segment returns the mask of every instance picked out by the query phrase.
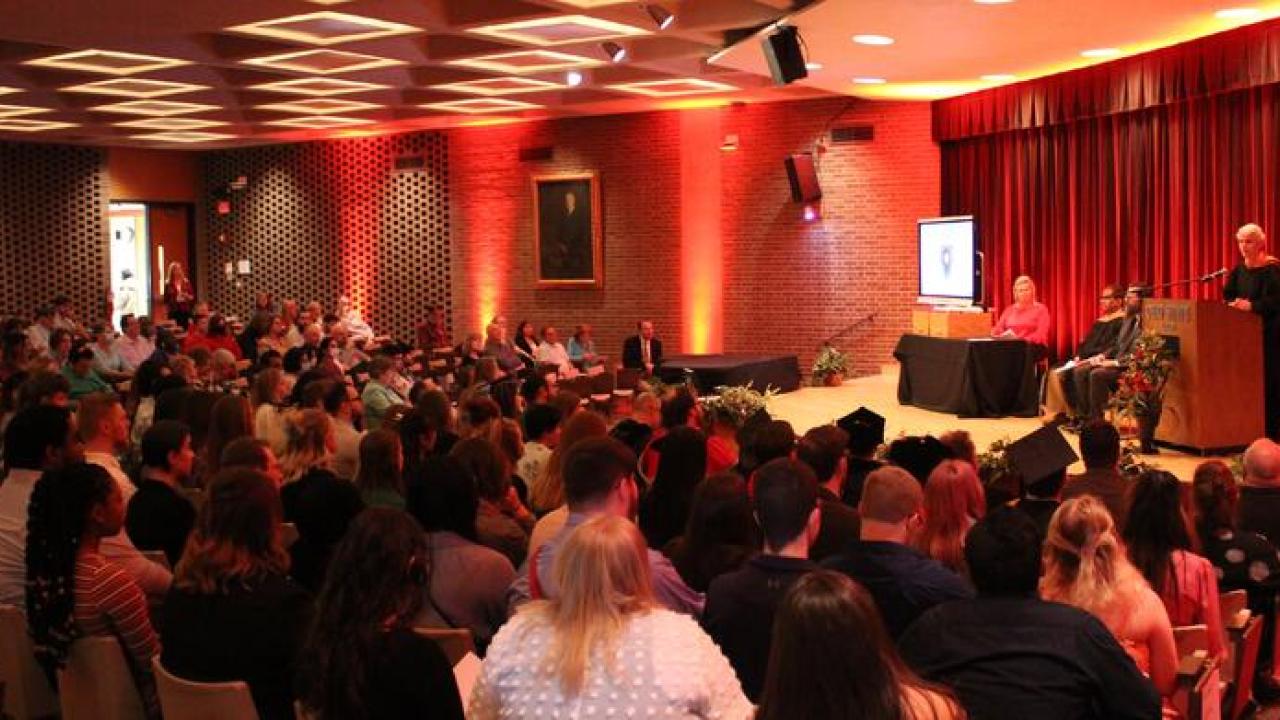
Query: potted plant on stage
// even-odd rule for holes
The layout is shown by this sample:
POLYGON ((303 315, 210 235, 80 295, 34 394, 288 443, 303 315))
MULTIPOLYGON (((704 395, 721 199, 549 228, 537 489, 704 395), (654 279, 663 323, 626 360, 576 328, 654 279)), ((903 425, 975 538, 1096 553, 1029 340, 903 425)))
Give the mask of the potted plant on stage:
POLYGON ((815 360, 811 373, 814 385, 824 385, 828 387, 835 387, 843 384, 848 368, 848 359, 846 355, 831 345, 825 343, 815 360))
POLYGON ((1158 453, 1153 439, 1163 410, 1163 396, 1174 367, 1174 354, 1161 335, 1154 333, 1144 333, 1135 343, 1132 353, 1125 362, 1111 401, 1117 425, 1125 418, 1137 426, 1141 450, 1145 454, 1158 453))

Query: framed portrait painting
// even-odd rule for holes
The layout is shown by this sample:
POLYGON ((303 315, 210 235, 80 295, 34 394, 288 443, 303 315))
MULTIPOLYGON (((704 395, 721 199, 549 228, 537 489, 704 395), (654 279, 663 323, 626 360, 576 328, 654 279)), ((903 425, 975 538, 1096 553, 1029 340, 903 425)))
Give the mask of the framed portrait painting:
POLYGON ((534 252, 536 271, 537 288, 603 288, 603 266, 600 194, 598 172, 533 176, 534 208, 534 252))

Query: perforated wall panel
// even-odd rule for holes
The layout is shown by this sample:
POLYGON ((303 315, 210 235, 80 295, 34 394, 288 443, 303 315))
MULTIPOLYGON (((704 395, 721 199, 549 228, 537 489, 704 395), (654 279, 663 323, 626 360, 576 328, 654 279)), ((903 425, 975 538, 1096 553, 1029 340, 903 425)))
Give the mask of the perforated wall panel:
POLYGON ((75 146, 0 142, 0 170, 4 176, 0 186, 0 269, 0 314, 30 318, 36 306, 47 302, 60 293, 68 295, 77 306, 82 319, 102 318, 108 279, 107 234, 107 200, 105 188, 105 156, 101 150, 75 146))
POLYGON ((318 300, 331 312, 339 295, 348 295, 376 330, 412 341, 414 328, 430 303, 442 303, 451 318, 449 198, 446 136, 438 133, 416 133, 233 150, 207 153, 202 160, 207 195, 213 198, 241 175, 248 181, 244 190, 230 190, 232 213, 220 216, 211 202, 202 254, 208 270, 208 296, 215 307, 231 314, 247 315, 257 290, 270 291, 276 299, 318 300), (426 159, 422 171, 393 173, 394 158, 414 154, 426 159), (250 275, 238 274, 240 260, 249 260, 250 275))

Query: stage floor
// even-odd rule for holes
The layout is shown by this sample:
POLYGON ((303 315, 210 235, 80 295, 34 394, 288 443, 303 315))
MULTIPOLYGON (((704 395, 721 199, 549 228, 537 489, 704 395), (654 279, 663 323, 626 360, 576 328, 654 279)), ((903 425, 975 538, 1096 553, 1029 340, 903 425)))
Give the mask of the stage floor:
MULTIPOLYGON (((863 404, 886 418, 886 440, 890 441, 900 434, 940 434, 949 430, 962 429, 970 433, 980 453, 993 442, 1003 438, 1016 439, 1039 428, 1039 421, 1034 418, 980 418, 962 419, 955 416, 899 404, 897 400, 897 376, 896 372, 848 380, 841 388, 803 387, 798 391, 773 397, 768 409, 776 417, 790 422, 799 435, 814 427, 831 422, 863 404)), ((1144 457, 1147 461, 1173 473, 1185 482, 1190 482, 1196 466, 1207 458, 1162 448, 1159 455, 1144 457)), ((1071 433, 1063 434, 1078 451, 1078 437, 1071 433)), ((1072 465, 1070 472, 1083 472, 1083 463, 1072 465)))

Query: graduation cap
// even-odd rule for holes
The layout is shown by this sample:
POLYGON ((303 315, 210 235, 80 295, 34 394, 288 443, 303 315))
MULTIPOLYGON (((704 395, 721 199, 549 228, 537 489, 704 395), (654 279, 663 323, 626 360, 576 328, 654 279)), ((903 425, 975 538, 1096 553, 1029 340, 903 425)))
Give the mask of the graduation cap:
POLYGON ((1019 439, 1008 446, 1006 452, 1010 465, 1021 475, 1025 485, 1031 485, 1061 472, 1078 460, 1078 456, 1067 441, 1056 427, 1045 426, 1019 439))
POLYGON ((885 421, 884 417, 864 407, 858 409, 837 420, 836 425, 847 433, 849 437, 848 449, 855 454, 862 454, 870 451, 884 442, 885 421))
POLYGON ((886 459, 910 473, 923 485, 927 482, 929 475, 944 460, 953 459, 954 455, 950 448, 933 436, 923 435, 896 438, 890 445, 886 459))

